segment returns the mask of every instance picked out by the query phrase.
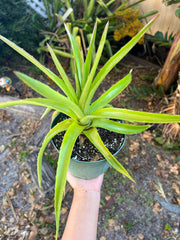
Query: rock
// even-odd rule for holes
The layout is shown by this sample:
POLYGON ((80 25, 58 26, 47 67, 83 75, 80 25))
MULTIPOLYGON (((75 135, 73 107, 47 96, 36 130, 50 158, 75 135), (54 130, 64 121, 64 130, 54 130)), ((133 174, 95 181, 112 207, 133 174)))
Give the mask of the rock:
POLYGON ((28 239, 29 240, 36 240, 37 238, 37 234, 31 231, 29 236, 28 239))
MULTIPOLYGON (((44 107, 32 105, 17 105, 15 106, 11 106, 4 108, 7 111, 13 113, 11 114, 16 114, 24 116, 24 115, 28 116, 33 119, 37 119, 38 121, 42 115, 45 109, 44 107)), ((8 96, 0 96, 0 102, 14 101, 21 100, 19 99, 14 97, 8 96)))

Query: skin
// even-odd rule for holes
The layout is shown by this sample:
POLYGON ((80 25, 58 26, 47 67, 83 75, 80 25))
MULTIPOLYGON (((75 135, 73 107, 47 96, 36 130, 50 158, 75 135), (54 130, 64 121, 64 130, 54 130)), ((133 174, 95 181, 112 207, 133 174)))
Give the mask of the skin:
POLYGON ((104 174, 101 175, 94 179, 86 180, 74 177, 70 172, 68 172, 67 179, 74 191, 73 201, 72 204, 66 225, 63 235, 62 240, 96 240, 97 232, 97 226, 99 209, 100 199, 100 193, 101 187, 103 180, 104 174))

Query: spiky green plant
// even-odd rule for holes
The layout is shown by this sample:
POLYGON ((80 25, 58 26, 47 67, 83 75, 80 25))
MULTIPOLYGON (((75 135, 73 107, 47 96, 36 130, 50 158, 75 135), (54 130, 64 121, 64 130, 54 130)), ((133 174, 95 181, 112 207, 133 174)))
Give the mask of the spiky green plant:
POLYGON ((111 87, 96 100, 92 102, 94 94, 105 77, 113 68, 132 48, 156 19, 154 17, 142 30, 114 55, 108 60, 97 74, 97 67, 101 57, 106 38, 108 27, 108 22, 106 25, 99 44, 93 64, 91 65, 92 54, 97 28, 97 23, 95 25, 86 59, 85 60, 77 42, 66 27, 67 32, 72 46, 76 72, 75 73, 75 90, 64 70, 50 46, 48 46, 50 53, 59 73, 61 78, 45 67, 29 54, 12 42, 0 35, 0 38, 11 47, 35 65, 57 84, 60 89, 64 92, 65 96, 54 90, 48 86, 20 72, 15 72, 18 77, 26 84, 45 98, 33 98, 22 100, 0 103, 0 108, 16 105, 25 104, 33 104, 47 107, 48 110, 52 109, 63 113, 70 117, 53 127, 46 136, 38 155, 37 164, 37 168, 40 187, 42 175, 41 170, 43 153, 49 141, 57 134, 66 130, 62 143, 59 154, 55 185, 55 206, 56 228, 56 238, 58 237, 60 214, 61 204, 66 181, 66 177, 73 147, 78 136, 83 133, 95 146, 115 169, 129 178, 133 180, 124 168, 109 151, 104 144, 101 139, 96 128, 99 127, 119 133, 128 134, 136 134, 145 130, 150 126, 126 124, 111 120, 108 118, 124 120, 131 122, 159 123, 176 122, 180 122, 180 115, 171 115, 141 112, 118 108, 113 108, 108 103, 117 96, 120 92, 124 90, 131 81, 131 72, 126 76, 111 87))

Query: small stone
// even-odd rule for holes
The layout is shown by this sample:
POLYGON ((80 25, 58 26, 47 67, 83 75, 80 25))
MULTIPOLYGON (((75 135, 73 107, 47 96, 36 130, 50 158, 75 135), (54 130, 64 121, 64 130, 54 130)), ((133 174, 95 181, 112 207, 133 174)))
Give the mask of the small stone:
POLYGON ((67 212, 67 208, 65 207, 64 206, 61 210, 61 214, 66 214, 67 212))
POLYGON ((180 190, 178 185, 175 183, 172 184, 172 189, 179 195, 180 194, 180 190))
POLYGON ((7 220, 6 217, 2 217, 1 220, 1 222, 5 222, 7 220))
POLYGON ((107 237, 104 236, 100 237, 100 240, 106 240, 106 238, 107 237))
POLYGON ((35 209, 36 209, 40 210, 42 207, 42 206, 36 203, 37 204, 34 204, 35 209))
POLYGON ((9 204, 6 196, 3 196, 2 208, 3 207, 5 209, 9 207, 9 204))
POLYGON ((8 192, 8 193, 10 196, 14 196, 15 192, 13 188, 10 188, 8 192))
POLYGON ((13 222, 15 221, 13 217, 9 219, 10 224, 11 223, 15 223, 13 222))
POLYGON ((153 207, 153 211, 156 215, 157 214, 161 211, 160 206, 160 204, 159 203, 155 203, 153 207))
POLYGON ((175 228, 174 231, 176 234, 179 232, 178 228, 175 228))
POLYGON ((138 239, 143 240, 144 239, 144 235, 141 233, 138 234, 138 239))
POLYGON ((55 222, 55 220, 53 216, 46 216, 44 220, 45 222, 51 224, 55 222))
POLYGON ((37 238, 37 232, 31 231, 29 235, 28 240, 36 240, 37 238))
POLYGON ((113 228, 116 224, 115 225, 115 220, 114 219, 110 219, 108 220, 109 226, 109 227, 113 228))
POLYGON ((142 155, 146 155, 146 151, 144 150, 142 150, 141 153, 142 155))
POLYGON ((127 165, 129 161, 128 157, 125 157, 124 161, 127 165))
POLYGON ((105 198, 107 202, 111 197, 112 196, 106 195, 105 198))
POLYGON ((162 160, 160 155, 158 153, 156 156, 159 161, 161 161, 162 160))
POLYGON ((0 145, 0 153, 2 153, 5 149, 5 145, 0 145))
POLYGON ((120 226, 116 225, 114 228, 115 231, 118 231, 122 228, 120 226))

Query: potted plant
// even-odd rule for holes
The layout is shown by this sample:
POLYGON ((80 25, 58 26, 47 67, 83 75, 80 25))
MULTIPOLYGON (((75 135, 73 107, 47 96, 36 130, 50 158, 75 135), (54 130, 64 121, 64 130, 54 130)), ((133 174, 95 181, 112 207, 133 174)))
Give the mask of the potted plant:
POLYGON ((52 109, 62 113, 69 117, 53 127, 46 136, 38 155, 37 164, 37 168, 39 180, 39 184, 41 187, 41 169, 43 153, 49 141, 56 135, 61 132, 65 131, 65 133, 59 154, 55 185, 55 206, 56 228, 56 238, 58 237, 60 214, 61 204, 66 181, 66 177, 73 147, 79 135, 83 133, 95 146, 109 163, 118 171, 133 180, 124 168, 109 151, 106 147, 98 134, 97 127, 123 134, 134 134, 139 133, 150 127, 147 125, 133 125, 115 121, 109 119, 123 120, 131 122, 158 123, 180 122, 180 115, 171 115, 152 113, 148 113, 118 108, 114 108, 108 103, 113 99, 131 82, 131 71, 126 76, 111 87, 96 100, 92 101, 94 94, 105 77, 113 68, 130 50, 139 40, 157 17, 155 17, 133 38, 104 64, 97 74, 97 68, 106 39, 108 27, 108 22, 106 25, 99 44, 94 61, 92 63, 92 54, 97 28, 97 24, 95 24, 86 59, 85 60, 77 42, 70 33, 67 27, 65 27, 71 42, 75 64, 75 90, 64 70, 50 46, 48 46, 50 53, 60 75, 60 78, 50 70, 45 67, 29 54, 12 42, 0 35, 0 39, 2 40, 35 65, 41 70, 58 85, 60 89, 64 92, 65 96, 54 90, 48 86, 20 72, 14 73, 26 84, 45 98, 31 98, 22 100, 0 103, 0 108, 21 104, 33 104, 47 107, 45 114, 52 109))
MULTIPOLYGON (((87 139, 83 133, 77 139, 75 144, 71 155, 71 159, 69 163, 69 171, 75 176, 79 178, 88 179, 96 178, 98 176, 103 173, 108 169, 110 165, 109 163, 90 141, 87 139)), ((99 134, 105 145, 112 154, 116 156, 123 147, 125 142, 126 136, 125 134, 121 134, 114 132, 101 128, 97 128, 99 134)), ((52 144, 59 153, 61 146, 64 133, 61 132, 52 138, 52 144)), ((53 120, 51 124, 51 129, 60 122, 64 120, 68 117, 62 113, 55 113, 52 118, 53 120)), ((121 122, 123 121, 118 121, 121 122)))

